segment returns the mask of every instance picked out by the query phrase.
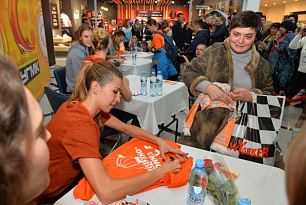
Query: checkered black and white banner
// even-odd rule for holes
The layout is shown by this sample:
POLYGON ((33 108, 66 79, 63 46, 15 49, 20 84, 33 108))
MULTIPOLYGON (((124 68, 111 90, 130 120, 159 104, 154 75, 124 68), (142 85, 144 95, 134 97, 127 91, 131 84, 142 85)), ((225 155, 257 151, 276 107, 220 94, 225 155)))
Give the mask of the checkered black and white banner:
POLYGON ((285 97, 261 95, 257 95, 257 99, 253 100, 253 102, 237 102, 236 105, 237 115, 234 128, 231 139, 228 146, 226 154, 239 158, 248 160, 268 165, 274 165, 275 147, 276 140, 278 132, 281 126, 285 101, 285 97))

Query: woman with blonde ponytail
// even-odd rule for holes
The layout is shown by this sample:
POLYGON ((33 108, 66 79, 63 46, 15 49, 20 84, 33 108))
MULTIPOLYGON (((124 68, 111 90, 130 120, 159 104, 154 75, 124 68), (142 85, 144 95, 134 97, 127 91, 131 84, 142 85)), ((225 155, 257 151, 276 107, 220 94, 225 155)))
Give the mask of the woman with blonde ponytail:
POLYGON ((76 87, 70 99, 61 106, 46 128, 51 132, 52 136, 48 143, 50 154, 50 163, 49 172, 51 180, 48 189, 39 197, 43 199, 53 199, 57 197, 78 179, 79 175, 83 172, 91 185, 100 201, 105 205, 123 198, 127 195, 132 195, 155 183, 164 177, 166 173, 176 173, 180 171, 181 166, 181 162, 185 161, 183 157, 173 161, 169 160, 165 162, 162 166, 145 174, 129 178, 121 179, 114 179, 110 178, 104 167, 99 149, 100 132, 105 125, 128 135, 149 141, 158 144, 163 158, 165 153, 170 152, 179 155, 186 155, 186 154, 174 148, 162 139, 155 136, 133 125, 125 124, 109 113, 112 108, 120 101, 120 96, 122 84, 122 74, 115 66, 108 62, 103 61, 95 64, 89 63, 80 71, 78 78, 76 87))

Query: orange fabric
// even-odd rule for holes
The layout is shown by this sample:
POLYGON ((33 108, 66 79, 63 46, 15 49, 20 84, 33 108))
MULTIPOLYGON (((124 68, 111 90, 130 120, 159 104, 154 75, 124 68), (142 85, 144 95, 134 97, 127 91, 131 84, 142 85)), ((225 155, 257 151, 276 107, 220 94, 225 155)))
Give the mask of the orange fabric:
POLYGON ((102 61, 105 61, 105 59, 101 57, 94 55, 89 55, 91 56, 86 56, 83 61, 81 67, 82 69, 86 64, 86 63, 90 62, 94 63, 98 63, 102 61))
MULTIPOLYGON (((103 160, 99 151, 100 137, 100 132, 97 124, 93 119, 85 106, 79 102, 72 103, 68 109, 66 101, 59 109, 49 123, 47 124, 46 129, 51 133, 52 137, 47 143, 50 153, 50 167, 49 165, 50 184, 43 194, 38 199, 51 199, 57 196, 74 182, 82 171, 78 163, 78 158, 98 158, 103 160)), ((102 122, 106 122, 110 117, 110 113, 103 113, 102 122)))
MULTIPOLYGON (((164 48, 165 44, 164 41, 164 37, 160 34, 154 34, 153 37, 152 43, 153 47, 157 48, 156 49, 160 48, 164 48)), ((155 31, 158 32, 162 33, 162 31, 160 30, 155 31)))
MULTIPOLYGON (((159 149, 157 145, 147 141, 138 139, 133 139, 118 148, 104 159, 103 162, 108 173, 111 178, 116 179, 126 178, 135 176, 146 173, 159 167, 163 165, 163 161, 161 158, 159 149)), ((156 188, 160 186, 166 186, 170 188, 174 188, 186 185, 187 184, 193 163, 193 158, 189 157, 182 165, 181 170, 178 174, 167 173, 162 180, 143 190, 139 193, 147 191, 156 188)), ((84 177, 75 188, 73 193, 75 198, 79 198, 85 200, 90 200, 95 193, 91 186, 85 177, 84 177)), ((171 141, 166 140, 170 145, 174 147, 179 149, 181 146, 171 141)), ((166 161, 170 157, 177 158, 174 154, 170 153, 166 153, 166 161)))

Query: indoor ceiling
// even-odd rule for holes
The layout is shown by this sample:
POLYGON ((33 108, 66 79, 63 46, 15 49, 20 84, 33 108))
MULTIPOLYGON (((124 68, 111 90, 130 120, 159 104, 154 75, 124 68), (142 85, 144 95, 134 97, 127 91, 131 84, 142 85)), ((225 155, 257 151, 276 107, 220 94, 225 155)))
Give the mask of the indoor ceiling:
POLYGON ((282 5, 290 3, 300 2, 302 1, 306 1, 306 0, 261 0, 260 3, 260 7, 265 7, 266 4, 266 7, 269 7, 282 5))

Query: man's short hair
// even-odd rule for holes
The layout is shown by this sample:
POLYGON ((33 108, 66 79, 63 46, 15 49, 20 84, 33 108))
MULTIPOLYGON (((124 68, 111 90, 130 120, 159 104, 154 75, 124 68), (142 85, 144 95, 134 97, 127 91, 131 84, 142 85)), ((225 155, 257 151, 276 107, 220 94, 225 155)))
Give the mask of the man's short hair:
POLYGON ((204 17, 204 19, 206 19, 210 17, 210 16, 214 17, 213 16, 212 14, 206 14, 204 17))
POLYGON ((248 10, 238 13, 232 20, 230 26, 230 30, 231 30, 238 27, 245 28, 250 28, 248 27, 255 28, 256 34, 259 34, 261 30, 262 26, 262 23, 261 18, 259 15, 252 11, 248 10))
POLYGON ((204 28, 204 24, 203 20, 200 19, 198 20, 193 21, 193 25, 198 25, 202 30, 204 28))
POLYGON ((181 13, 178 13, 177 16, 177 18, 179 18, 185 14, 181 13))

